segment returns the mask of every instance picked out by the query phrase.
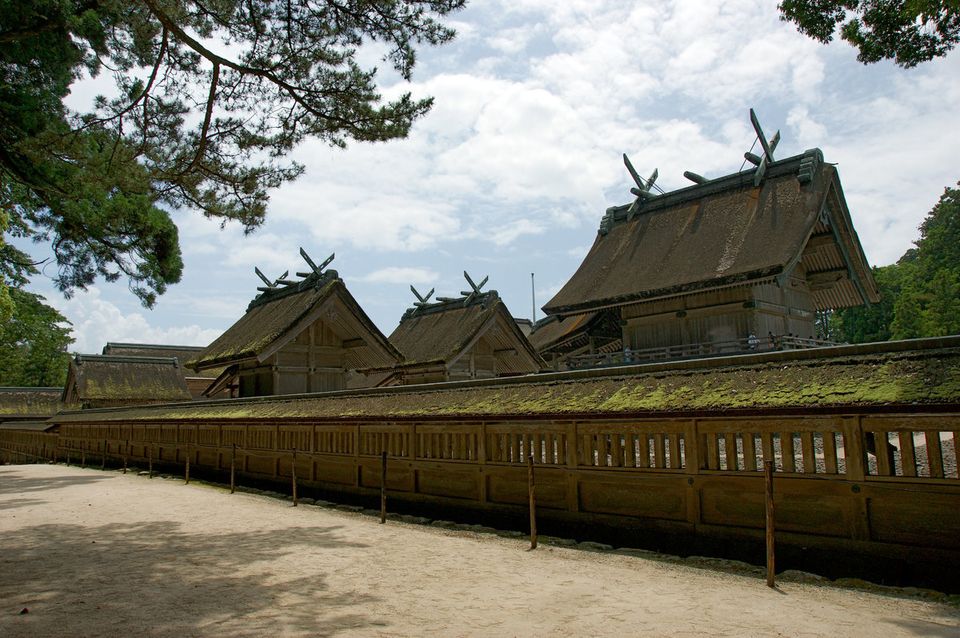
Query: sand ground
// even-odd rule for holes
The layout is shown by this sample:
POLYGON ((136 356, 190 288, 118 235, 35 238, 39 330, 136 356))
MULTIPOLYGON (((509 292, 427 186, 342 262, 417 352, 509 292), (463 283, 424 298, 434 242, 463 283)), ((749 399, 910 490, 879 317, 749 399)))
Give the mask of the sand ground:
POLYGON ((547 546, 529 552, 527 540, 390 521, 382 525, 372 516, 313 506, 292 507, 291 502, 245 492, 231 495, 221 487, 57 465, 0 466, 0 636, 428 636, 925 636, 960 637, 960 608, 943 600, 801 582, 783 582, 774 591, 759 576, 621 554, 547 546))

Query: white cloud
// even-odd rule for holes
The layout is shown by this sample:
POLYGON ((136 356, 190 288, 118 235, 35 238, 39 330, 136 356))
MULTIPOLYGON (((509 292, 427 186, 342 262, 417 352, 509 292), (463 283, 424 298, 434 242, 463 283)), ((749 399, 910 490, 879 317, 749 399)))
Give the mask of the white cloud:
POLYGON ((439 274, 428 268, 404 267, 385 267, 369 273, 358 279, 365 282, 374 283, 407 284, 429 284, 439 280, 439 274))
POLYGON ((140 312, 124 313, 118 306, 101 298, 100 288, 92 287, 85 292, 80 292, 68 300, 61 297, 51 297, 48 301, 72 321, 75 340, 72 348, 81 353, 100 353, 107 342, 126 342, 206 346, 221 334, 220 330, 202 328, 195 324, 181 325, 159 328, 153 326, 140 312))
POLYGON ((523 235, 536 235, 541 234, 545 231, 545 227, 539 223, 525 219, 521 219, 500 227, 489 236, 490 240, 498 246, 503 246, 512 243, 519 237, 523 235))
POLYGON ((259 284, 251 269, 257 265, 270 277, 304 268, 296 250, 301 245, 318 260, 337 251, 337 268, 378 325, 393 325, 410 298, 405 283, 460 290, 459 271, 481 263, 502 295, 524 308, 529 302, 529 272, 543 273, 540 304, 560 288, 585 255, 606 206, 630 202, 632 181, 621 163, 624 151, 644 177, 658 167, 660 187, 669 190, 689 185, 681 173, 687 169, 711 178, 737 171, 754 137, 746 112, 755 107, 769 136, 779 127, 783 137, 776 157, 785 157, 818 145, 839 168, 857 231, 872 264, 891 263, 917 238, 916 227, 947 185, 957 182, 955 133, 960 124, 955 106, 960 100, 960 52, 906 72, 887 64, 862 67, 847 44, 820 45, 779 20, 775 2, 740 0, 711 4, 696 0, 622 2, 618 0, 477 0, 456 16, 459 39, 446 47, 422 50, 414 82, 382 87, 386 100, 407 91, 436 98, 433 111, 415 124, 408 139, 381 144, 353 144, 345 152, 314 141, 297 148, 294 159, 306 164, 305 176, 273 194, 265 227, 247 237, 235 223, 223 229, 193 212, 176 213, 186 264, 184 281, 161 300, 153 314, 120 311, 132 299, 123 286, 102 286, 104 296, 65 313, 91 334, 89 350, 98 350, 113 329, 143 330, 149 339, 172 341, 178 332, 158 333, 151 325, 200 324, 182 330, 219 332, 240 315, 259 284))

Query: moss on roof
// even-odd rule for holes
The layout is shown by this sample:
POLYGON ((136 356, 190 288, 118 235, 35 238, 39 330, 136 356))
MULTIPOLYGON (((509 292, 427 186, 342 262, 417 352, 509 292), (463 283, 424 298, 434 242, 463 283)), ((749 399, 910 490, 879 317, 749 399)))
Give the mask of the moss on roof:
POLYGON ((105 355, 78 355, 70 364, 68 375, 68 401, 75 400, 83 403, 101 401, 168 401, 189 400, 191 397, 178 361, 174 358, 133 357, 105 355))
POLYGON ((460 301, 442 303, 417 312, 405 314, 397 328, 389 335, 389 341, 404 355, 404 364, 419 364, 431 362, 446 362, 454 358, 471 342, 478 332, 503 304, 495 291, 485 293, 472 303, 466 306, 460 301))
POLYGON ((283 335, 309 313, 331 293, 336 285, 343 286, 342 280, 333 277, 320 287, 309 287, 295 294, 290 294, 269 302, 251 306, 245 314, 192 361, 187 364, 191 367, 210 367, 217 364, 225 364, 255 356, 283 335))
POLYGON ((62 388, 46 387, 33 388, 21 387, 0 387, 0 417, 7 415, 51 415, 57 412, 62 393, 62 388))
POLYGON ((633 374, 616 373, 597 378, 580 378, 575 374, 552 375, 548 381, 529 376, 518 382, 414 386, 389 391, 375 390, 306 396, 286 399, 230 400, 189 405, 174 405, 58 416, 57 421, 185 419, 198 420, 311 418, 316 419, 433 417, 437 416, 498 417, 535 415, 553 418, 588 413, 600 416, 742 409, 766 409, 960 403, 960 346, 944 349, 861 355, 842 355, 817 359, 786 361, 776 358, 769 363, 700 369, 661 370, 646 372, 639 366, 633 374))

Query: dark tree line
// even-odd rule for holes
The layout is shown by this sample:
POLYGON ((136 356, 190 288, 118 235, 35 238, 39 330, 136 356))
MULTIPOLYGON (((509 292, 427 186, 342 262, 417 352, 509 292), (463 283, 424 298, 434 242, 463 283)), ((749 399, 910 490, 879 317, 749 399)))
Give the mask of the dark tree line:
POLYGON ((920 238, 895 264, 872 269, 883 299, 877 304, 841 310, 832 315, 829 325, 833 337, 853 343, 960 334, 960 188, 946 188, 940 199, 920 226, 920 238))

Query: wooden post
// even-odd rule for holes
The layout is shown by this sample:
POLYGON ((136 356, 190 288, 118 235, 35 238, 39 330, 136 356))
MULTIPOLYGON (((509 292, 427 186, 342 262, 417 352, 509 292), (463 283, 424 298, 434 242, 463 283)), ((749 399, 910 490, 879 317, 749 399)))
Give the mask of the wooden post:
POLYGON ((185 461, 185 484, 189 484, 190 480, 190 457, 191 453, 190 448, 188 443, 186 450, 185 461))
POLYGON ((231 494, 235 493, 235 467, 236 449, 236 445, 234 442, 232 445, 232 450, 230 470, 230 492, 231 494))
POLYGON ((774 511, 773 488, 773 460, 764 461, 765 493, 766 535, 766 552, 767 586, 775 589, 775 558, 774 535, 774 511))
MULTIPOLYGON (((70 448, 68 448, 66 454, 66 464, 68 465, 72 464, 69 462, 71 461, 70 454, 70 448)), ((21 451, 21 455, 23 454, 21 451)))
POLYGON ((529 504, 530 530, 530 541, 531 545, 530 549, 536 549, 537 545, 536 514, 536 507, 535 486, 533 460, 534 460, 532 451, 527 458, 528 472, 529 504))
POLYGON ((81 448, 81 467, 85 468, 85 448, 81 448))
POLYGON ((127 474, 127 469, 129 449, 129 442, 127 441, 124 448, 123 459, 123 474, 127 474))
POLYGON ((105 470, 105 456, 107 451, 107 447, 108 443, 105 439, 103 443, 103 448, 101 456, 101 470, 105 470))
POLYGON ((380 524, 384 524, 386 519, 386 490, 387 468, 387 451, 382 451, 381 456, 380 507, 380 524))
POLYGON ((153 446, 151 445, 148 450, 148 478, 151 479, 153 478, 153 446))
POLYGON ((292 488, 293 506, 297 508, 298 502, 297 487, 296 468, 296 464, 297 452, 296 448, 293 448, 292 459, 291 472, 292 488))

